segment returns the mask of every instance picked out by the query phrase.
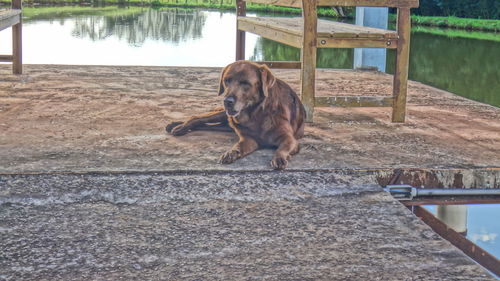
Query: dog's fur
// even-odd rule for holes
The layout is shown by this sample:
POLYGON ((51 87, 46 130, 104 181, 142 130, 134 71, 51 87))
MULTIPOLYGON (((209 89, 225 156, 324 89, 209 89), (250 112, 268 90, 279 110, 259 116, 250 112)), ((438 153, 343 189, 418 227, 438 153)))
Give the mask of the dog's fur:
POLYGON ((305 117, 305 110, 299 98, 289 85, 274 76, 266 66, 257 64, 247 61, 238 61, 225 67, 222 71, 220 79, 219 95, 224 95, 224 108, 219 108, 210 113, 194 116, 184 122, 171 122, 165 129, 174 136, 184 135, 191 130, 200 129, 207 129, 218 130, 229 125, 239 137, 239 141, 228 151, 221 156, 219 163, 226 164, 231 163, 251 153, 259 148, 269 147, 277 148, 270 165, 276 169, 283 169, 287 167, 290 156, 299 152, 299 145, 297 140, 303 136, 305 117))

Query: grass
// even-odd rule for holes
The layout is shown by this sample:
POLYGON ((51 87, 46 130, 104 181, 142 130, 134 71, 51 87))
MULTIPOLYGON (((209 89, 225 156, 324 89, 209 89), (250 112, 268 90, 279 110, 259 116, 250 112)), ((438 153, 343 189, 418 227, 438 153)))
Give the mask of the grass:
MULTIPOLYGON (((411 15, 412 25, 423 26, 429 26, 445 28, 451 28, 468 30, 485 31, 500 32, 500 20, 484 19, 459 18, 457 17, 435 17, 421 16, 411 15)), ((390 14, 390 21, 396 21, 396 15, 390 14)))
POLYGON ((500 36, 496 33, 490 32, 474 31, 458 29, 443 28, 439 27, 419 26, 412 26, 412 32, 418 32, 444 36, 452 38, 464 38, 471 39, 486 40, 500 42, 500 36))

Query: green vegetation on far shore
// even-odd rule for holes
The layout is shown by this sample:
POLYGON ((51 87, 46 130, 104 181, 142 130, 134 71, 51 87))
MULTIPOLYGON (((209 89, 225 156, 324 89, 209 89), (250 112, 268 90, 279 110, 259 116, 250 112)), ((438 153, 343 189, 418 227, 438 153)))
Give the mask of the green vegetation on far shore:
POLYGON ((117 10, 117 6, 93 7, 86 7, 64 6, 60 6, 58 7, 42 7, 44 8, 24 7, 23 10, 23 19, 25 20, 38 19, 47 17, 52 18, 56 18, 79 15, 92 15, 109 16, 118 14, 122 16, 128 14, 132 14, 140 12, 142 8, 140 7, 130 7, 124 11, 123 9, 117 10))
POLYGON ((493 41, 500 42, 500 36, 496 33, 492 32, 474 31, 459 29, 445 28, 425 26, 412 26, 412 32, 415 32, 431 34, 442 36, 445 36, 451 38, 463 38, 472 39, 493 41))
MULTIPOLYGON (((500 20, 482 19, 461 18, 455 17, 442 17, 424 16, 420 16, 412 15, 411 17, 413 25, 422 26, 428 26, 446 28, 462 29, 466 30, 487 31, 500 32, 500 20)), ((396 15, 390 14, 390 21, 396 21, 396 15)))
MULTIPOLYGON (((108 0, 97 2, 84 2, 81 0, 23 0, 25 7, 49 6, 54 5, 83 5, 89 9, 106 9, 106 5, 148 6, 157 7, 169 7, 198 8, 224 10, 235 10, 235 0, 125 0, 108 0), (100 5, 95 7, 96 3, 100 5)), ((484 31, 500 32, 500 20, 492 20, 448 17, 420 16, 412 15, 412 24, 415 26, 426 26, 458 29, 484 31)), ((247 3, 247 11, 260 13, 260 12, 296 15, 300 15, 301 11, 300 9, 261 4, 247 3)), ((335 10, 329 7, 319 7, 318 12, 319 17, 334 18, 340 18, 335 10)), ((354 8, 345 8, 346 15, 352 18, 354 15, 354 8)), ((10 5, 10 0, 0 0, 0 6, 4 6, 10 5)), ((391 22, 396 22, 396 14, 390 14, 389 18, 391 22)), ((66 6, 53 6, 54 10, 63 9, 66 6)))

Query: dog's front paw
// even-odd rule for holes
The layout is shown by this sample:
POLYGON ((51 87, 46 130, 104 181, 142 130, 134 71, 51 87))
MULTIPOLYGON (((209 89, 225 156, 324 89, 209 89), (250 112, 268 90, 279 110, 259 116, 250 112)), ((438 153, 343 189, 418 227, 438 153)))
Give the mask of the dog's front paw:
POLYGON ((167 125, 166 128, 165 128, 168 133, 171 133, 174 128, 182 124, 184 122, 178 121, 174 121, 176 122, 172 122, 167 125))
POLYGON ((166 126, 166 131, 173 135, 174 136, 179 136, 184 135, 189 132, 189 126, 187 126, 183 123, 185 122, 173 122, 166 126))
POLYGON ((275 155, 272 160, 271 163, 272 168, 279 170, 282 170, 286 168, 288 164, 288 160, 286 159, 290 157, 287 157, 279 156, 275 155))
POLYGON ((240 151, 236 150, 230 150, 222 155, 219 160, 219 163, 222 164, 229 164, 234 162, 238 159, 239 159, 241 155, 240 151))

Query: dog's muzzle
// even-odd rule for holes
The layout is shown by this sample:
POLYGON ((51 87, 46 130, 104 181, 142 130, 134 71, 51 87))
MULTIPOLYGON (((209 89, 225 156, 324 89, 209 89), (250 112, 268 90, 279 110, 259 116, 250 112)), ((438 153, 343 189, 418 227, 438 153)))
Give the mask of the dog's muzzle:
POLYGON ((227 114, 233 116, 237 114, 238 112, 234 110, 234 106, 236 102, 236 100, 233 96, 229 96, 224 99, 224 106, 226 110, 227 114))

